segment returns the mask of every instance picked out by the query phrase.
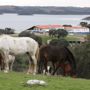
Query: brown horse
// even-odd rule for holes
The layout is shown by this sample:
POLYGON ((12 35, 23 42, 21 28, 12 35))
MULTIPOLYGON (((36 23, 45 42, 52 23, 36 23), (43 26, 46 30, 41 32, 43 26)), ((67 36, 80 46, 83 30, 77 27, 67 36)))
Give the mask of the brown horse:
MULTIPOLYGON (((73 55, 70 50, 66 47, 62 46, 61 47, 59 46, 46 45, 42 45, 44 46, 41 46, 40 51, 40 64, 43 64, 38 66, 43 66, 45 68, 46 72, 48 72, 47 67, 47 65, 49 61, 52 62, 53 70, 52 76, 53 75, 54 75, 60 66, 61 65, 64 65, 66 68, 69 67, 70 64, 70 68, 73 68, 69 70, 71 75, 72 76, 76 74, 76 63, 73 55), (69 64, 67 65, 65 65, 65 61, 66 63, 68 60, 69 64)), ((66 72, 66 70, 64 67, 64 71, 66 72)), ((62 66, 61 67, 63 68, 62 66)))

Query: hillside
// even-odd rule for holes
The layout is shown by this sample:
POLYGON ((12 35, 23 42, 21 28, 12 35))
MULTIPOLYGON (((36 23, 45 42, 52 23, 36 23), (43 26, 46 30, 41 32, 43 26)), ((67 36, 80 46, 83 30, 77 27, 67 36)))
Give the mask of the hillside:
POLYGON ((59 76, 50 76, 38 75, 32 76, 34 75, 27 75, 23 73, 9 72, 11 73, 6 74, 2 72, 0 72, 0 90, 90 90, 90 80, 83 79, 79 79, 67 77, 67 78, 59 76), (48 85, 46 86, 37 86, 39 85, 33 86, 26 86, 25 83, 28 79, 29 80, 31 79, 37 79, 46 81, 48 85))
POLYGON ((90 20, 90 16, 83 19, 84 20, 90 20))
POLYGON ((73 7, 61 7, 50 6, 48 7, 49 6, 45 7, 41 6, 43 7, 39 6, 0 6, 0 14, 7 13, 16 13, 20 15, 25 15, 40 14, 45 14, 60 15, 64 15, 62 14, 67 15, 75 15, 76 14, 81 15, 90 14, 90 7, 88 8, 73 7))

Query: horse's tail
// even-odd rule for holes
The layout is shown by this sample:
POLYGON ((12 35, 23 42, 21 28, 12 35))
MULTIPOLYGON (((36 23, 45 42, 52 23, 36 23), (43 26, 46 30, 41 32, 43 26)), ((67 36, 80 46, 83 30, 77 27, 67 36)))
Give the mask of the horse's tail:
POLYGON ((64 48, 67 50, 68 54, 68 60, 72 67, 73 72, 71 73, 76 74, 76 61, 74 56, 70 50, 66 47, 64 48))
POLYGON ((0 61, 1 69, 4 69, 4 59, 5 61, 4 57, 5 59, 5 55, 3 51, 3 50, 0 50, 0 61))
POLYGON ((36 56, 35 54, 37 61, 38 61, 40 57, 40 55, 39 46, 38 45, 36 52, 36 56))

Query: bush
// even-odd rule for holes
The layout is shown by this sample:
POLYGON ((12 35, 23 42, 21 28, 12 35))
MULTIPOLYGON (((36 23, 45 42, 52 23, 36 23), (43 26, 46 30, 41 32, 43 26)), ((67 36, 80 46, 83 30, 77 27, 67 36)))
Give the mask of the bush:
POLYGON ((67 40, 63 39, 53 39, 50 41, 50 45, 55 45, 68 47, 69 46, 69 42, 67 40))
POLYGON ((90 42, 90 34, 88 34, 86 38, 86 40, 90 42))
POLYGON ((76 59, 77 65, 77 69, 78 77, 85 78, 90 78, 90 43, 88 42, 86 42, 82 44, 76 46, 72 49, 76 59))
POLYGON ((24 55, 17 55, 15 59, 15 60, 13 68, 14 71, 18 71, 19 72, 24 71, 28 69, 29 61, 29 60, 28 56, 24 55))

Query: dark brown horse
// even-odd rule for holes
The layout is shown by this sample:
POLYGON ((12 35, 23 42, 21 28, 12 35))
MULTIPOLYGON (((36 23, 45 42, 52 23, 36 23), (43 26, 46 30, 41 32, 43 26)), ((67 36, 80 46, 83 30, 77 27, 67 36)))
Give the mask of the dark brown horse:
POLYGON ((59 67, 63 67, 59 65, 64 65, 65 67, 64 69, 65 72, 67 70, 65 69, 67 66, 68 68, 68 65, 70 66, 70 68, 71 68, 73 69, 69 70, 71 75, 72 76, 76 74, 76 63, 73 55, 70 50, 66 47, 62 46, 61 47, 59 46, 46 45, 42 45, 44 46, 41 46, 40 51, 40 65, 44 67, 42 68, 45 68, 46 72, 48 72, 47 67, 47 65, 49 61, 52 62, 53 70, 52 76, 53 75, 54 75, 58 69, 59 67), (68 63, 70 64, 66 65, 65 64, 65 62, 69 61, 67 62, 70 62, 68 63))

